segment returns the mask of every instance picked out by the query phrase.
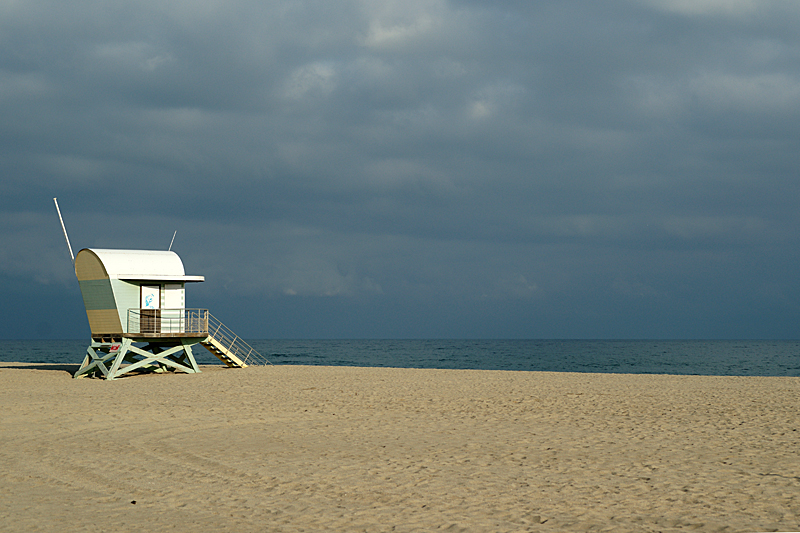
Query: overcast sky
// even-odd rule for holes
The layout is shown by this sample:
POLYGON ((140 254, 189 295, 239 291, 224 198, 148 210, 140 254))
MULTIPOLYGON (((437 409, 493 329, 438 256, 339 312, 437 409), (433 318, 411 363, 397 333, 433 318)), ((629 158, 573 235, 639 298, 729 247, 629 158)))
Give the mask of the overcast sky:
POLYGON ((206 275, 206 282, 187 287, 187 306, 206 308, 243 337, 258 338, 797 338, 800 321, 800 209, 800 2, 763 0, 504 0, 174 1, 4 0, 0 2, 0 338, 87 338, 90 330, 52 199, 58 197, 73 248, 166 249, 177 229, 174 247, 190 275, 206 275))

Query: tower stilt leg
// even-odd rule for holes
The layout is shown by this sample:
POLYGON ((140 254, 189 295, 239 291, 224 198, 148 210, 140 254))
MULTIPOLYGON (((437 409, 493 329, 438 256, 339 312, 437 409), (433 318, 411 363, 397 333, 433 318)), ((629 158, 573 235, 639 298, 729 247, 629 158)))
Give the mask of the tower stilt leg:
POLYGON ((173 340, 160 340, 156 342, 151 342, 142 348, 134 345, 135 339, 123 338, 121 342, 111 343, 94 341, 87 349, 87 353, 81 366, 74 376, 76 378, 88 376, 95 376, 113 380, 135 371, 181 371, 187 373, 201 373, 200 369, 192 353, 191 346, 198 343, 193 339, 177 338, 173 340))
POLYGON ((80 378, 89 375, 101 375, 106 378, 109 373, 109 369, 107 365, 111 360, 116 358, 122 346, 123 342, 103 342, 93 341, 87 349, 87 353, 78 371, 74 374, 73 378, 80 378))

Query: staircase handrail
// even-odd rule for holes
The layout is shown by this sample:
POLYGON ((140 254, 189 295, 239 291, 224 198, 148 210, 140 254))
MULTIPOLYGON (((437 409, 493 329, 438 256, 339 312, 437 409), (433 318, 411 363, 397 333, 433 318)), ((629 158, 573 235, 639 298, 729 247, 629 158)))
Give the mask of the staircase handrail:
POLYGON ((227 350, 246 364, 273 365, 270 361, 237 335, 214 316, 208 313, 208 335, 227 350))

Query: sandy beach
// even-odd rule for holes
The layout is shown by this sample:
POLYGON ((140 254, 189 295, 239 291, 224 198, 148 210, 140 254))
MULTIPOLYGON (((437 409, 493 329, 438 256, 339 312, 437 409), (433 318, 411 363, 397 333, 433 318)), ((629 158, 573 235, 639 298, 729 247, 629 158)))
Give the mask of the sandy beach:
POLYGON ((290 366, 231 369, 204 366, 202 374, 160 374, 133 376, 114 381, 70 378, 75 366, 1 363, 0 372, 0 531, 523 531, 800 531, 800 378, 717 377, 290 366))

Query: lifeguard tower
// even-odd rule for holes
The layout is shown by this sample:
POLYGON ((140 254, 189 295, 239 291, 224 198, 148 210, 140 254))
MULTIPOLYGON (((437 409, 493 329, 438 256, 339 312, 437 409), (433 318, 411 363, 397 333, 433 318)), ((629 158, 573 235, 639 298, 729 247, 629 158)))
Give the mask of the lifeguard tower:
POLYGON ((210 314, 207 309, 186 309, 185 304, 186 283, 204 282, 204 276, 186 275, 180 257, 173 251, 98 249, 85 248, 76 255, 74 265, 90 326, 92 340, 82 364, 73 377, 97 376, 112 380, 130 372, 146 370, 157 371, 177 370, 189 373, 200 372, 191 348, 200 343, 229 367, 245 367, 249 364, 270 364, 267 360, 210 314))

